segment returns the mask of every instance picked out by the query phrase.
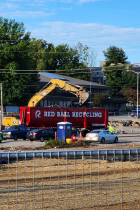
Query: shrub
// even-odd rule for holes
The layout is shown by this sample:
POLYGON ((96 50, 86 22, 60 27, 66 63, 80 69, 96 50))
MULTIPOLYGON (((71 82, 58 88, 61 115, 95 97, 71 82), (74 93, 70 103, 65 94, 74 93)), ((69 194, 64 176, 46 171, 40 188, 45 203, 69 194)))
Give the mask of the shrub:
POLYGON ((70 147, 85 147, 90 145, 91 144, 87 141, 84 141, 78 140, 74 142, 70 143, 72 144, 67 144, 67 143, 62 141, 58 139, 57 140, 51 139, 49 139, 49 140, 45 142, 45 147, 51 147, 52 148, 56 146, 67 148, 70 147))
POLYGON ((63 146, 65 143, 62 141, 58 139, 57 140, 51 139, 49 139, 49 140, 45 142, 45 147, 50 147, 59 146, 63 146))

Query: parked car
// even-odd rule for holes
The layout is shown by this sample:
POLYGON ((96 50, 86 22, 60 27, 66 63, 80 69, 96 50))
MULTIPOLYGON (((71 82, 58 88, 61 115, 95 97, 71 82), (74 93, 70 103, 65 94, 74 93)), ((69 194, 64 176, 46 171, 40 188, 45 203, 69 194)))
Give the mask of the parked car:
POLYGON ((26 135, 27 139, 29 139, 31 141, 36 140, 40 140, 42 142, 45 140, 47 140, 51 138, 54 139, 55 137, 55 129, 37 129, 35 130, 31 130, 27 132, 27 137, 26 135))
MULTIPOLYGON (((131 117, 135 117, 133 118, 137 117, 137 110, 132 110, 131 115, 131 117)), ((138 109, 138 117, 140 117, 140 111, 138 109)))
POLYGON ((102 143, 108 142, 112 142, 117 143, 118 141, 118 136, 114 133, 111 132, 107 130, 92 130, 92 131, 86 134, 86 141, 91 141, 89 142, 96 141, 102 143))
POLYGON ((119 109, 115 108, 111 108, 109 109, 108 110, 108 114, 111 115, 119 115, 119 109))
POLYGON ((11 126, 6 130, 2 130, 3 140, 9 139, 13 139, 15 140, 23 138, 21 139, 26 140, 27 130, 26 126, 22 125, 13 125, 15 126, 11 126))
POLYGON ((0 133, 0 144, 3 140, 3 136, 1 130, 0 133))

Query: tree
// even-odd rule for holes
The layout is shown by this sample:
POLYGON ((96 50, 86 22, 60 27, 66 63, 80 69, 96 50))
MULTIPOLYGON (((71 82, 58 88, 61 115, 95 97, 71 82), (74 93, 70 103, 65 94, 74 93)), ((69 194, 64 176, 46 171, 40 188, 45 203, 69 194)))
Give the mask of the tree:
POLYGON ((126 71, 129 70, 127 69, 132 70, 133 68, 131 65, 128 69, 127 62, 126 64, 127 57, 121 47, 121 49, 120 49, 114 46, 110 46, 106 51, 103 51, 104 55, 106 59, 106 63, 104 69, 105 74, 106 78, 105 84, 112 87, 112 89, 110 92, 111 96, 116 97, 122 97, 121 90, 125 87, 131 87, 135 89, 137 81, 136 79, 136 75, 131 72, 126 71))
POLYGON ((113 67, 109 66, 111 67, 107 67, 104 72, 106 77, 105 83, 107 86, 111 86, 113 88, 110 91, 111 96, 116 97, 117 97, 119 92, 122 88, 123 85, 122 80, 122 76, 123 68, 124 70, 125 66, 120 66, 122 67, 117 66, 113 67))
MULTIPOLYGON (((135 106, 137 103, 137 90, 135 90, 131 88, 123 88, 121 91, 121 92, 127 100, 127 101, 131 101, 131 103, 135 106)), ((139 101, 138 101, 140 104, 140 93, 139 96, 139 101)))
POLYGON ((106 104, 108 104, 109 100, 109 95, 104 93, 94 93, 94 96, 92 105, 95 107, 102 107, 106 104))
POLYGON ((103 51, 105 58, 106 62, 105 66, 108 66, 112 63, 116 65, 119 63, 124 64, 126 64, 126 61, 128 57, 125 55, 125 53, 122 48, 118 48, 114 46, 110 46, 106 51, 103 51))
POLYGON ((44 71, 51 70, 51 73, 56 73, 61 74, 66 76, 75 77, 75 78, 89 80, 90 76, 89 75, 89 71, 84 63, 85 62, 79 62, 80 60, 80 55, 76 47, 73 48, 66 44, 56 46, 55 48, 53 44, 47 43, 47 41, 41 39, 37 40, 33 38, 30 45, 30 50, 37 53, 32 53, 32 57, 34 69, 36 69, 44 71))
POLYGON ((31 96, 35 91, 35 87, 33 87, 27 88, 28 85, 32 85, 35 81, 39 81, 39 79, 38 72, 34 73, 35 74, 30 74, 28 70, 31 70, 32 65, 30 64, 33 62, 31 58, 31 53, 29 52, 30 46, 30 34, 29 32, 25 33, 25 31, 24 24, 22 23, 15 22, 15 20, 11 20, 0 18, 0 67, 1 71, 0 82, 3 83, 3 101, 4 105, 8 104, 9 105, 16 105, 14 104, 22 105, 26 105, 31 96))
POLYGON ((89 71, 87 67, 84 63, 83 61, 79 62, 80 60, 80 55, 76 47, 73 48, 66 44, 64 45, 59 45, 55 48, 57 63, 56 69, 57 69, 56 73, 59 73, 63 75, 73 77, 78 79, 89 80, 90 78, 89 71), (67 70, 65 71, 60 71, 58 70, 67 70), (79 68, 79 72, 78 70, 79 68))

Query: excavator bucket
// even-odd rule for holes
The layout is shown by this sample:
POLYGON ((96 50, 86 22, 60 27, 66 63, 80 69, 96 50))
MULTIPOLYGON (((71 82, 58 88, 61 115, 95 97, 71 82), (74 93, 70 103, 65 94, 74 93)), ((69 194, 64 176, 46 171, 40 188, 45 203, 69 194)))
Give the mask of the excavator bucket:
POLYGON ((84 104, 88 99, 89 97, 89 93, 87 92, 80 91, 80 93, 79 100, 80 104, 84 104))

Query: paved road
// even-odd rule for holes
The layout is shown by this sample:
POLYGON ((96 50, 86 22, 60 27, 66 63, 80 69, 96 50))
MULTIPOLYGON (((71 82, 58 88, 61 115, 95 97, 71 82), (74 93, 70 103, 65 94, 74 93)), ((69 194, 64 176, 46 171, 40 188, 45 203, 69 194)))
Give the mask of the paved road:
MULTIPOLYGON (((16 141, 15 141, 11 139, 9 140, 2 141, 1 145, 0 143, 0 148, 14 148, 21 147, 32 148, 43 147, 45 144, 45 142, 36 141, 32 141, 32 142, 28 140, 25 141, 21 139, 16 141)), ((135 132, 134 130, 131 134, 131 129, 133 128, 130 128, 130 132, 126 134, 122 134, 118 135, 119 137, 119 143, 118 141, 117 145, 132 145, 133 147, 133 141, 134 141, 136 145, 140 145, 140 130, 138 127, 139 132, 135 132)), ((130 119, 133 120, 135 119, 130 116, 126 115, 122 115, 118 116, 109 116, 109 121, 114 120, 126 120, 130 119)), ((113 146, 115 150, 116 144, 107 144, 106 142, 105 146, 111 147, 113 146)), ((103 144, 97 143, 93 143, 91 144, 95 146, 97 145, 98 147, 102 146, 103 148, 103 144)))
POLYGON ((26 147, 30 148, 43 147, 45 144, 45 142, 36 141, 32 141, 26 140, 27 141, 20 139, 19 139, 16 141, 15 141, 12 139, 6 139, 8 140, 3 140, 0 145, 0 148, 3 147, 1 148, 6 147, 4 148, 13 147, 13 148, 20 147, 26 147))
POLYGON ((118 116, 109 116, 109 120, 135 120, 135 118, 134 118, 129 115, 118 115, 120 116, 116 115, 118 116))
MULTIPOLYGON (((12 149, 19 147, 32 148, 43 147, 45 144, 45 142, 35 141, 31 141, 27 140, 25 141, 21 139, 20 139, 16 141, 15 141, 11 139, 7 140, 5 140, 0 144, 0 148, 6 148, 4 149, 8 148, 6 149, 10 148, 14 148, 12 149)), ((118 141, 117 146, 126 145, 132 145, 133 147, 133 142, 134 140, 135 145, 140 145, 140 133, 130 133, 128 134, 122 134, 118 135, 119 137, 119 143, 118 141)), ((109 143, 111 144, 106 143, 105 146, 112 147, 115 149, 116 145, 115 143, 109 143)), ((92 145, 100 147, 102 147, 105 145, 98 143, 94 142, 90 144, 92 144, 92 145)))

